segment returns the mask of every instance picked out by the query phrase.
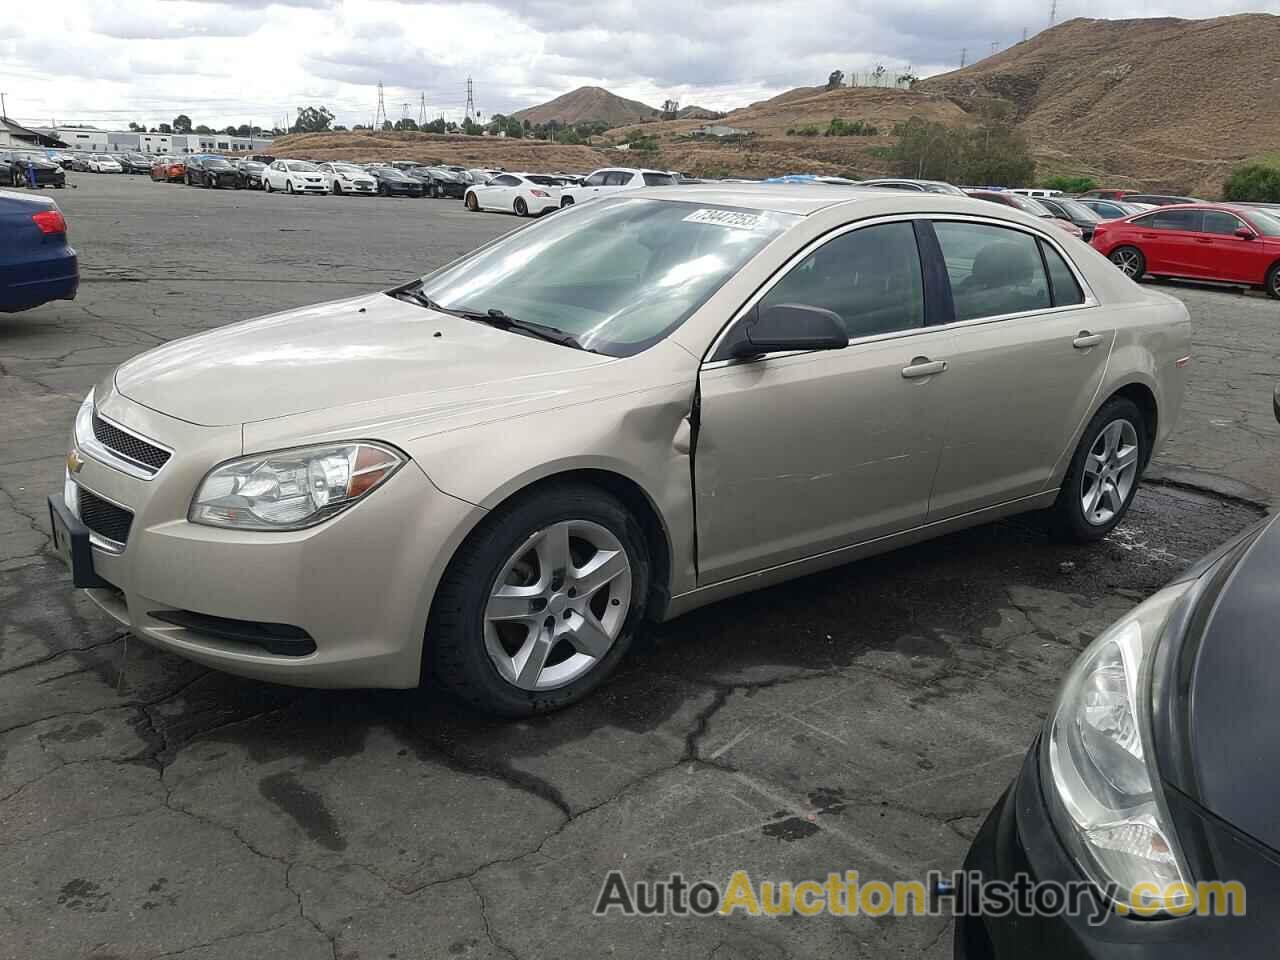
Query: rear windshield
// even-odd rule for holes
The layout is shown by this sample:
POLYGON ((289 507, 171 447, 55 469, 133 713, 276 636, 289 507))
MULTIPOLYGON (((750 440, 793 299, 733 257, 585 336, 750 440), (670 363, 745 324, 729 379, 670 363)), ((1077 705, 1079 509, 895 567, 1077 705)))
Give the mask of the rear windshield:
POLYGON ((1084 205, 1073 200, 1064 198, 1053 198, 1053 202, 1063 209, 1066 213, 1074 219, 1089 222, 1095 222, 1101 219, 1095 211, 1084 205))
POLYGON ((531 175, 524 178, 530 182, 540 185, 555 186, 560 185, 561 181, 549 176, 541 175, 531 175))
POLYGON ((668 174, 644 172, 642 176, 645 186, 666 186, 673 185, 677 182, 675 178, 668 174))
POLYGON ((613 356, 633 355, 660 341, 683 322, 769 242, 799 218, 766 211, 711 207, 622 196, 573 207, 509 236, 459 262, 424 278, 423 292, 446 309, 484 314, 495 309, 521 320, 556 327, 573 335, 584 348, 613 356))

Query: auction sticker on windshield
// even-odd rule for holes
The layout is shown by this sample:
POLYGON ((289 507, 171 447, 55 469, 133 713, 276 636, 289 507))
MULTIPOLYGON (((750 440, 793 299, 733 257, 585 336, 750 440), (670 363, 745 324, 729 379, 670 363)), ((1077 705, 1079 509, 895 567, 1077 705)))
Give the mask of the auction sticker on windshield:
POLYGON ((759 214, 732 210, 700 208, 682 219, 687 222, 715 224, 743 229, 755 229, 759 224, 761 218, 759 214))

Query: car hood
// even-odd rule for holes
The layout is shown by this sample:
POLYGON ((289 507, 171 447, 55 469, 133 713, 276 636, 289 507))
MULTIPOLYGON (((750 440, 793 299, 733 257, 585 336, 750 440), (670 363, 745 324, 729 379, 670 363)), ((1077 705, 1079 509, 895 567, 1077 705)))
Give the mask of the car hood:
POLYGON ((113 375, 117 392, 158 412, 192 423, 211 426, 254 422, 411 395, 423 396, 422 406, 434 405, 426 396, 467 388, 469 403, 485 393, 510 398, 562 389, 572 378, 564 375, 612 362, 610 358, 539 340, 425 308, 379 293, 292 310, 222 328, 159 347, 122 364, 113 375))
POLYGON ((1163 692, 1157 699, 1153 726, 1162 778, 1217 817, 1273 849, 1280 850, 1280 806, 1273 801, 1280 789, 1280 738, 1276 738, 1276 692, 1280 687, 1280 649, 1273 627, 1280 608, 1274 584, 1280 576, 1280 520, 1273 518, 1226 545, 1197 582, 1194 606, 1186 611, 1181 621, 1188 624, 1176 653, 1165 661, 1163 692))

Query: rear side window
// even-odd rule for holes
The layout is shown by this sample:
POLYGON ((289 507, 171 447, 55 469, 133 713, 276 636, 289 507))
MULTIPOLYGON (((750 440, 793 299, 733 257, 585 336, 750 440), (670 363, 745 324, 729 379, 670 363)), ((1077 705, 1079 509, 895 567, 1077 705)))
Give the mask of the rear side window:
POLYGON ((956 320, 963 321, 1046 309, 1052 305, 1051 293, 1036 238, 1020 231, 986 224, 942 221, 933 223, 951 284, 956 320))
POLYGON ((1053 246, 1041 239, 1040 244, 1050 281, 1052 301, 1054 306, 1064 306, 1084 303, 1084 295, 1076 278, 1063 258, 1053 246))
POLYGON ((1150 229, 1199 232, 1202 222, 1202 215, 1200 211, 1194 210, 1159 210, 1131 221, 1137 226, 1150 229))
POLYGON ((842 318, 850 339, 922 327, 925 323, 922 275, 914 231, 908 222, 875 225, 854 230, 832 239, 795 266, 761 301, 761 308, 782 304, 798 304, 831 310, 842 318))
POLYGON ((667 186, 676 184, 675 178, 668 174, 644 172, 642 176, 645 186, 667 186))
POLYGON ((1203 219, 1202 232, 1221 235, 1234 235, 1235 231, 1243 227, 1243 222, 1233 215, 1225 212, 1209 210, 1203 212, 1203 219))

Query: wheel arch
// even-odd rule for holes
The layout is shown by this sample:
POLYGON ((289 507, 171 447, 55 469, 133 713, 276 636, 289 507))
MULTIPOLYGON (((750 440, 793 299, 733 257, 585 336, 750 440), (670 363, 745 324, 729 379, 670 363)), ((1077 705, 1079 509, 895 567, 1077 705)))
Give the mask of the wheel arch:
POLYGON ((1158 436, 1159 422, 1159 406, 1154 391, 1146 383, 1135 380, 1123 385, 1112 391, 1098 408, 1115 397, 1123 397, 1132 401, 1143 415, 1148 440, 1147 449, 1147 461, 1142 464, 1144 470, 1149 461, 1158 436))

